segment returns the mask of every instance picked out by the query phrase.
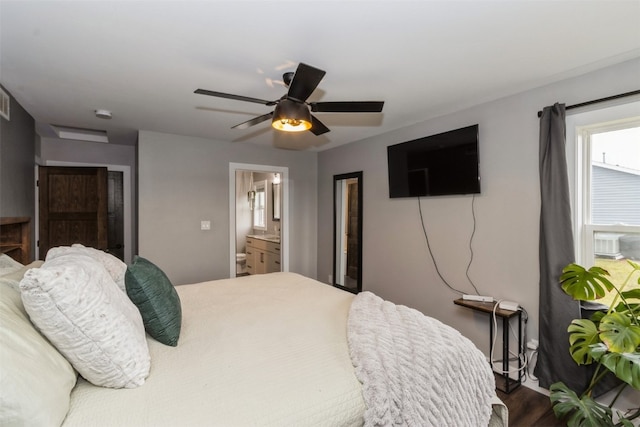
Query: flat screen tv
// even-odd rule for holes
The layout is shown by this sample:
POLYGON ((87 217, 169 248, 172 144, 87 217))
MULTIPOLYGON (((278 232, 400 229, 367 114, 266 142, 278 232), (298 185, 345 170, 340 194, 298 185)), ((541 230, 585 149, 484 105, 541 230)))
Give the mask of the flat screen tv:
POLYGON ((387 147, 388 161, 389 191, 390 198, 455 195, 480 193, 479 159, 478 152, 478 133, 479 125, 471 126, 417 139, 387 147))

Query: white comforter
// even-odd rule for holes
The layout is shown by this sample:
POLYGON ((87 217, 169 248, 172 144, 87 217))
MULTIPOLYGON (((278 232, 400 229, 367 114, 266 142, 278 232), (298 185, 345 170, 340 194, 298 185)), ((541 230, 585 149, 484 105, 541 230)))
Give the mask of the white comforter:
POLYGON ((133 389, 111 389, 94 386, 80 378, 71 394, 71 408, 62 426, 115 426, 119 427, 168 426, 361 426, 366 407, 363 398, 363 388, 356 376, 350 357, 347 339, 347 318, 354 295, 293 273, 275 273, 234 279, 220 280, 176 287, 182 302, 183 319, 181 336, 177 347, 169 347, 148 338, 151 357, 151 373, 143 386, 133 389))
POLYGON ((183 321, 181 336, 177 347, 169 347, 149 339, 152 366, 150 376, 141 388, 118 390, 96 387, 80 379, 72 394, 71 408, 63 426, 316 426, 338 426, 361 425, 364 408, 360 384, 354 374, 348 351, 345 326, 352 295, 296 274, 278 273, 202 283, 176 287, 182 301, 183 321))
POLYGON ((397 426, 433 427, 487 426, 492 412, 492 399, 496 398, 493 374, 483 355, 474 344, 454 329, 413 309, 386 301, 369 292, 364 292, 357 295, 353 301, 348 320, 348 336, 351 355, 357 376, 363 385, 363 393, 367 409, 364 415, 365 427, 398 425, 397 426))

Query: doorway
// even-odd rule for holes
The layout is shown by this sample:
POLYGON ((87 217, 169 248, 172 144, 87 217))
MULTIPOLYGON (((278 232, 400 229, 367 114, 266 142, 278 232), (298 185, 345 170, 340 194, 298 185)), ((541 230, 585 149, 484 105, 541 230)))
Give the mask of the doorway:
POLYGON ((272 179, 268 179, 278 174, 280 182, 275 188, 279 202, 280 211, 273 210, 273 204, 264 211, 267 219, 264 234, 270 234, 275 230, 279 231, 280 239, 281 271, 289 271, 289 198, 288 167, 251 164, 230 163, 229 170, 229 234, 230 245, 229 252, 230 262, 229 267, 230 277, 237 277, 237 271, 236 254, 242 253, 242 244, 239 240, 249 227, 247 221, 237 219, 243 215, 251 220, 249 209, 248 191, 254 191, 249 174, 253 173, 256 181, 269 181, 265 187, 266 197, 274 199, 274 188, 272 179))
POLYGON ((69 246, 76 243, 102 250, 107 250, 107 169, 103 167, 70 167, 38 166, 37 190, 38 198, 38 236, 37 243, 39 258, 44 260, 49 249, 58 246, 69 246))
MULTIPOLYGON (((133 203, 134 203, 132 187, 131 167, 127 165, 122 165, 102 164, 78 162, 71 162, 51 160, 44 161, 44 166, 90 167, 106 167, 109 172, 120 172, 122 177, 122 206, 121 219, 123 239, 123 246, 118 250, 122 251, 125 263, 130 264, 135 253, 134 242, 133 203)), ((35 227, 36 233, 36 242, 39 237, 39 219, 37 214, 35 227)), ((36 186, 36 212, 39 212, 38 197, 38 189, 36 186)), ((36 257, 39 258, 39 250, 36 246, 36 257)), ((36 180, 38 173, 38 165, 35 169, 36 180)))

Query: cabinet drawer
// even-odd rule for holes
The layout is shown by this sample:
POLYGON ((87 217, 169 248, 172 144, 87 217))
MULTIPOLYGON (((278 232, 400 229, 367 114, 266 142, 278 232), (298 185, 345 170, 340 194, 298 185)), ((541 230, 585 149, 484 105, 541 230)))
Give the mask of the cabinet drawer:
POLYGON ((249 247, 264 251, 267 251, 279 254, 280 252, 280 243, 273 242, 256 238, 247 237, 246 242, 247 250, 249 250, 249 247))
POLYGON ((256 251, 254 248, 250 247, 247 246, 246 251, 246 263, 247 273, 250 274, 255 274, 255 269, 256 251))
POLYGON ((269 272, 280 272, 281 270, 281 266, 280 255, 272 252, 267 252, 266 255, 266 262, 267 260, 266 271, 269 272))
POLYGON ((263 242, 266 243, 266 248, 265 246, 266 251, 274 253, 279 255, 280 253, 280 243, 265 241, 263 242))
POLYGON ((267 241, 260 239, 246 237, 246 246, 248 247, 252 247, 256 249, 262 250, 266 250, 267 248, 267 241))

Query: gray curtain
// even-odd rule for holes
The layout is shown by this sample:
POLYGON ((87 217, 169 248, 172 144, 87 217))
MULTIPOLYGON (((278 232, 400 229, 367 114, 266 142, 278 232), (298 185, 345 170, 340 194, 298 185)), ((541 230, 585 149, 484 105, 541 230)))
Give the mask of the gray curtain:
POLYGON ((565 105, 557 104, 544 108, 540 120, 539 163, 541 201, 539 259, 540 265, 539 350, 535 373, 539 380, 539 385, 548 389, 553 382, 562 381, 575 391, 584 389, 587 375, 584 369, 576 364, 570 356, 567 328, 573 319, 580 318, 580 304, 564 293, 560 287, 559 280, 563 267, 575 260, 565 148, 566 133, 565 122, 565 105))

